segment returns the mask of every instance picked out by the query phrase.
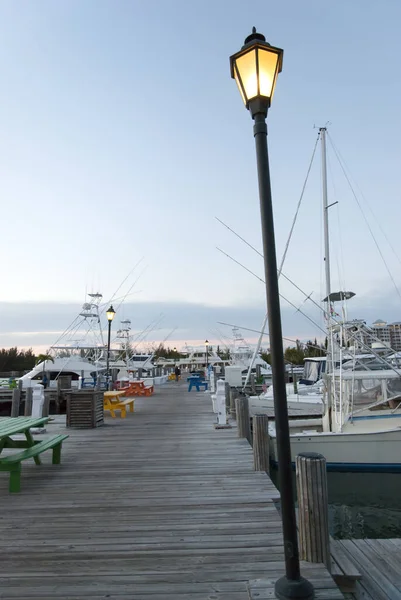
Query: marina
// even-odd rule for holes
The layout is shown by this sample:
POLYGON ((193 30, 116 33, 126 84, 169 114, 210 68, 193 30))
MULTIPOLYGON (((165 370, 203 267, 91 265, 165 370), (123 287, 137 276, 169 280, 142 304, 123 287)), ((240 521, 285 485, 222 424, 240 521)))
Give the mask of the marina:
POLYGON ((111 0, 55 3, 33 0, 23 7, 0 4, 0 60, 5 92, 2 96, 0 151, 2 205, 0 333, 0 600, 401 600, 401 254, 399 250, 400 137, 398 59, 400 52, 401 5, 380 6, 372 1, 322 5, 316 0, 283 3, 205 2, 115 2, 111 0), (377 89, 374 103, 365 100, 377 89))

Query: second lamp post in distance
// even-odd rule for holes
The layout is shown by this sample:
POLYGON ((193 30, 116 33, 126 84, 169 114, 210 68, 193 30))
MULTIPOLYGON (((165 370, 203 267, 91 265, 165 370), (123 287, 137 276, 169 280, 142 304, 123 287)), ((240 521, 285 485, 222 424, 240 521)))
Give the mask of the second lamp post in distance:
POLYGON ((111 304, 109 308, 106 312, 108 323, 108 341, 107 346, 106 369, 106 389, 109 390, 109 383, 110 375, 109 371, 110 355, 111 329, 111 325, 115 315, 116 314, 114 309, 112 305, 111 304))

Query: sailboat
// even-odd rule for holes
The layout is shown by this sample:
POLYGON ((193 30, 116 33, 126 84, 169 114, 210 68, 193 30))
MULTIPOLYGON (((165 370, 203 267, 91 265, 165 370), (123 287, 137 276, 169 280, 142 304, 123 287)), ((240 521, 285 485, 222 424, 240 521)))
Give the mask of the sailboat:
MULTIPOLYGON (((292 426, 290 435, 292 463, 299 452, 316 452, 325 456, 328 470, 338 471, 401 472, 401 370, 397 361, 393 359, 392 349, 378 344, 372 332, 363 321, 336 320, 337 314, 334 308, 336 302, 345 302, 353 296, 352 292, 331 292, 328 210, 326 153, 326 127, 320 130, 322 162, 325 268, 326 296, 324 300, 328 338, 322 394, 324 409, 321 425, 305 425, 305 421, 291 421, 292 426)), ((277 445, 275 425, 272 421, 269 425, 270 445, 270 457, 273 464, 277 464, 277 445)))

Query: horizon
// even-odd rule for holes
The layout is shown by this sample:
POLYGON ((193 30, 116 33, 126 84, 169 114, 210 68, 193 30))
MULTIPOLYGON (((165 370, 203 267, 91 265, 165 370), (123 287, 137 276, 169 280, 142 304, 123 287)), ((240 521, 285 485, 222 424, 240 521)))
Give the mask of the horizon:
MULTIPOLYGON (((142 330, 162 312, 165 316, 158 334, 160 341, 176 327, 172 344, 230 336, 230 328, 219 325, 219 321, 238 324, 249 341, 245 327, 259 330, 265 314, 260 218, 252 121, 230 76, 229 56, 238 50, 254 25, 273 44, 284 49, 284 59, 268 121, 273 201, 278 261, 283 253, 316 142, 317 128, 329 121, 328 158, 332 289, 352 290, 358 294, 348 307, 354 318, 401 320, 401 253, 397 246, 401 218, 400 127, 398 100, 401 94, 401 80, 396 75, 401 47, 397 24, 401 21, 401 3, 387 3, 385 11, 372 0, 323 6, 316 0, 267 6, 264 0, 256 0, 250 5, 233 0, 228 14, 224 2, 171 0, 170 4, 104 0, 43 2, 26 4, 23 11, 13 3, 0 6, 0 66, 5 90, 0 118, 0 167, 4 205, 0 250, 3 257, 0 322, 0 347, 48 348, 76 315, 88 291, 102 290, 122 318, 130 318, 136 331, 142 330), (242 243, 218 218, 246 241, 242 243), (380 39, 380 53, 372 40, 380 39)), ((325 327, 322 312, 304 298, 309 295, 319 306, 324 295, 320 151, 317 147, 283 271, 303 292, 283 278, 280 282, 281 302, 284 337, 302 340, 320 338, 325 327)))

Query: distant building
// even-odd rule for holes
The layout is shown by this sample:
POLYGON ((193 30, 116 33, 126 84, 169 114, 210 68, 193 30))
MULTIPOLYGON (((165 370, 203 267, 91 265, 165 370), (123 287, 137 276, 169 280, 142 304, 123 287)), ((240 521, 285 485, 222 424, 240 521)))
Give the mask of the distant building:
POLYGON ((386 345, 391 347, 394 351, 401 351, 401 322, 395 322, 389 324, 385 321, 378 319, 370 326, 375 336, 386 345))
POLYGON ((391 346, 394 350, 399 351, 401 350, 401 322, 394 322, 389 325, 389 326, 391 330, 390 332, 391 336, 391 346))

